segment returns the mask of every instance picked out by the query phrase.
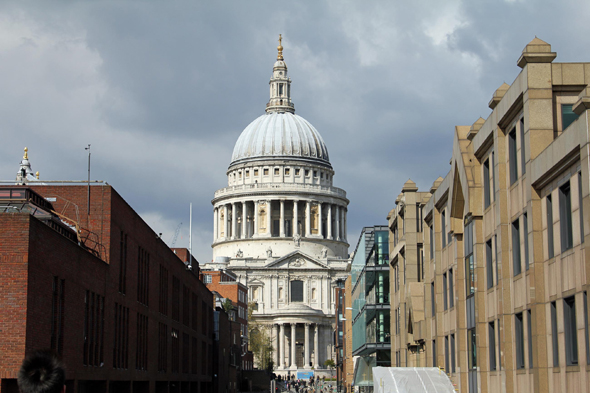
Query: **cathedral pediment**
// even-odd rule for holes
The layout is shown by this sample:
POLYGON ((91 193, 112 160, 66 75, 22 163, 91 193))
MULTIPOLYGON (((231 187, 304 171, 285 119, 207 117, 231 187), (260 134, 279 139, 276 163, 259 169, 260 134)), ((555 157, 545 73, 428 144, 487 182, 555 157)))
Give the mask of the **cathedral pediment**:
POLYGON ((321 269, 323 270, 328 268, 327 265, 321 262, 316 259, 305 254, 299 251, 294 251, 271 262, 264 266, 264 268, 283 269, 321 269))

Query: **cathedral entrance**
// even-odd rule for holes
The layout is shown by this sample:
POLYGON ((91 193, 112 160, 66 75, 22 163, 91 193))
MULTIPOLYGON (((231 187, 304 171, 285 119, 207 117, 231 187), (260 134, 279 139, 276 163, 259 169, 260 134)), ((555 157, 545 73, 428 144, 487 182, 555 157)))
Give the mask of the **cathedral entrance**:
POLYGON ((296 364, 298 368, 303 368, 304 366, 304 344, 300 343, 296 343, 296 364))

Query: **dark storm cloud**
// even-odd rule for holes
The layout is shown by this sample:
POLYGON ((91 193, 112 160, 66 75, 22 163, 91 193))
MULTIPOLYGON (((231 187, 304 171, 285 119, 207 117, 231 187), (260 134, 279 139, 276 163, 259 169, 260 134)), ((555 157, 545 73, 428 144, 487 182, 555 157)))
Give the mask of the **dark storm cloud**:
POLYGON ((519 72, 516 62, 522 49, 535 35, 551 44, 560 61, 590 61, 581 48, 589 47, 590 33, 585 18, 590 6, 583 1, 555 4, 549 1, 459 1, 418 3, 341 1, 279 3, 270 1, 184 2, 6 2, 0 5, 0 123, 3 139, 0 149, 0 169, 3 179, 13 179, 24 146, 28 146, 34 170, 40 170, 43 179, 83 179, 86 175, 86 144, 92 143, 93 177, 110 182, 168 243, 182 221, 177 247, 188 245, 188 204, 193 203, 195 253, 200 261, 209 260, 212 235, 212 210, 210 202, 216 189, 226 186, 227 169, 235 141, 246 126, 264 112, 279 33, 283 34, 286 60, 293 83, 292 94, 296 110, 319 130, 327 145, 336 174, 335 185, 346 190, 351 203, 349 210, 349 241, 353 248, 361 227, 383 223, 404 182, 411 177, 421 189, 428 189, 434 180, 449 170, 454 125, 468 125, 490 113, 487 105, 495 89, 504 82, 511 83, 519 72))

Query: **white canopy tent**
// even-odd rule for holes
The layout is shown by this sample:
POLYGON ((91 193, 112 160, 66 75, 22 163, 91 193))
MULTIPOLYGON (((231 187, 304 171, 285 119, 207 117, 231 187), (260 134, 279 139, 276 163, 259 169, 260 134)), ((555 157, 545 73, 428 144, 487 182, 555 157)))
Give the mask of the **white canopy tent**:
POLYGON ((454 387, 448 376, 441 370, 435 367, 427 368, 413 368, 409 367, 405 368, 391 367, 376 367, 372 368, 373 378, 374 393, 455 393, 454 387))

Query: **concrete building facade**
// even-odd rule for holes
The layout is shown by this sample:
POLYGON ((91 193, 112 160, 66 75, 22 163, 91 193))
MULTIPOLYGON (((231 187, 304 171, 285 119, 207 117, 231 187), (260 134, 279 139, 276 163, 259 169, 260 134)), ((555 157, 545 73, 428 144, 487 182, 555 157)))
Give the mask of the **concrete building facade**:
MULTIPOLYGON (((407 198, 411 196, 420 209, 422 228, 416 239, 415 255, 401 266, 399 258, 402 245, 394 245, 390 266, 403 272, 392 283, 392 309, 405 302, 405 310, 399 310, 401 327, 392 347, 393 364, 400 366, 436 366, 444 368, 461 392, 590 392, 590 344, 588 319, 589 259, 587 253, 590 220, 589 153, 590 63, 557 63, 549 45, 536 37, 525 48, 517 63, 523 69, 513 83, 500 86, 488 104, 492 112, 486 119, 480 118, 470 126, 459 126, 455 128, 450 172, 436 180, 429 191, 405 190, 389 218, 391 234, 399 230, 402 211, 408 212, 407 198)), ((396 320, 392 317, 392 331, 396 331, 396 320)))

